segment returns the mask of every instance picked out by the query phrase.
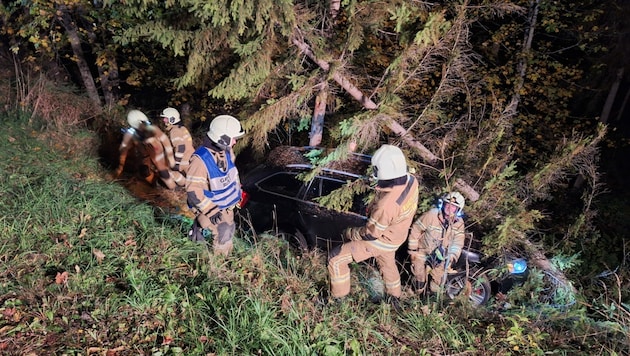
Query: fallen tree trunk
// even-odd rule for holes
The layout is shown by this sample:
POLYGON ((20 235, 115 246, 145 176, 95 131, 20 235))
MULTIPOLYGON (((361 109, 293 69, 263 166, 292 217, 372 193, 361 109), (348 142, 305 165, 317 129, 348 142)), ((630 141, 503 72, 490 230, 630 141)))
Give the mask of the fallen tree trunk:
MULTIPOLYGON (((575 289, 562 271, 558 270, 537 246, 536 246, 523 235, 522 241, 534 265, 543 270, 562 286, 565 290, 575 294, 575 289)), ((429 164, 435 166, 440 159, 421 143, 408 133, 407 129, 389 117, 384 117, 387 127, 403 139, 406 144, 415 149, 422 158, 429 164)), ((336 71, 332 77, 344 90, 363 105, 364 109, 373 110, 379 106, 363 93, 346 78, 336 71)), ((517 109, 520 101, 519 90, 522 86, 526 69, 526 62, 522 61, 519 66, 521 80, 516 85, 515 92, 509 104, 505 109, 503 113, 504 118, 508 118, 517 114, 517 109)), ((325 71, 330 71, 330 63, 316 57, 308 45, 297 38, 293 38, 293 43, 308 57, 325 71)), ((471 201, 479 200, 479 193, 471 186, 461 179, 456 179, 454 186, 471 201)), ((536 21, 538 0, 534 0, 531 4, 535 5, 530 14, 530 31, 528 31, 524 52, 529 52, 533 35, 533 27, 536 21)))
MULTIPOLYGON (((432 152, 425 146, 411 135, 405 128, 396 121, 387 116, 383 116, 383 120, 389 129, 400 137, 408 145, 415 150, 425 162, 434 167, 439 161, 439 157, 432 152)), ((377 104, 364 94, 346 78, 339 73, 335 72, 333 78, 345 91, 362 104, 365 109, 372 110, 378 108, 377 104)), ((310 46, 297 38, 293 38, 293 43, 308 57, 325 71, 329 71, 331 67, 329 63, 316 57, 310 48, 310 46)), ((455 183, 455 187, 471 201, 475 201, 479 199, 479 193, 471 186, 462 180, 458 178, 455 183)))

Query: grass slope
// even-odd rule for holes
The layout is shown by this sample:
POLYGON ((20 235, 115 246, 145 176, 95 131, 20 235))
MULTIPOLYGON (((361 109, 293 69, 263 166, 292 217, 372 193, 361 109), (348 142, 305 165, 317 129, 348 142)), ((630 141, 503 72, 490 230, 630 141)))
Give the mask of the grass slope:
POLYGON ((342 303, 323 306, 316 302, 319 291, 327 288, 326 257, 317 252, 297 254, 283 242, 268 236, 253 236, 239 230, 234 253, 228 259, 212 255, 206 246, 186 240, 183 226, 158 209, 133 198, 121 185, 103 178, 105 174, 89 151, 77 150, 95 139, 90 133, 80 132, 60 137, 42 130, 18 113, 0 113, 3 129, 0 134, 0 355, 247 355, 337 355, 548 354, 627 354, 628 342, 625 326, 612 322, 602 324, 588 318, 581 309, 557 312, 521 308, 499 313, 495 308, 473 309, 458 301, 450 303, 413 296, 407 291, 402 301, 403 313, 396 313, 386 304, 370 303, 367 283, 376 271, 368 264, 353 265, 353 293, 342 303))

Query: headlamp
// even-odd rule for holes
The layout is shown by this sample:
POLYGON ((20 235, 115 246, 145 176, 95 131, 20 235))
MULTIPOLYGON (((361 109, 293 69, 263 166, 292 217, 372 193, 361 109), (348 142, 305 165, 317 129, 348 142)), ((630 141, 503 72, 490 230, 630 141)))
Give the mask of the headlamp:
POLYGON ((510 263, 508 263, 508 271, 512 274, 520 274, 526 271, 527 269, 527 263, 525 259, 517 259, 515 260, 514 260, 510 263))

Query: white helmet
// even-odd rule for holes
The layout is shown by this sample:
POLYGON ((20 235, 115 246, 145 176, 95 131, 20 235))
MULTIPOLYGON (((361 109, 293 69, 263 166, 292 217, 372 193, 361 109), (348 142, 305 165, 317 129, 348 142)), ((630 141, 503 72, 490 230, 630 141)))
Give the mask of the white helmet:
POLYGON ((462 194, 456 191, 448 193, 444 196, 443 201, 452 204, 456 206, 461 210, 464 208, 465 204, 465 199, 462 195, 462 194))
POLYGON ((150 122, 148 118, 144 113, 139 110, 131 110, 127 115, 127 121, 129 125, 135 129, 139 129, 140 125, 144 122, 148 124, 150 124, 150 122))
POLYGON ((225 149, 230 146, 232 139, 242 137, 245 133, 242 129, 240 122, 232 116, 228 115, 221 115, 214 118, 210 124, 209 130, 206 135, 215 143, 225 149))
POLYGON ((172 125, 180 122, 181 120, 179 111, 177 109, 170 107, 166 107, 162 112, 160 116, 163 118, 167 118, 168 120, 168 124, 172 125))
POLYGON ((380 147, 373 155, 371 161, 375 171, 375 175, 378 180, 389 180, 405 176, 407 173, 407 168, 406 159, 401 149, 395 146, 386 144, 380 147))

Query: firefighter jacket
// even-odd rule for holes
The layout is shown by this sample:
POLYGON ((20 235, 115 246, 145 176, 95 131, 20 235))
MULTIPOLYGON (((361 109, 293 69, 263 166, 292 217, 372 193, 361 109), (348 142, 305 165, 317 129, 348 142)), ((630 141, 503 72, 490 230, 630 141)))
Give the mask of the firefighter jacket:
POLYGON ((168 184, 169 188, 174 187, 168 168, 174 160, 173 149, 169 138, 157 126, 149 125, 142 129, 128 128, 124 130, 123 138, 119 149, 120 153, 118 173, 119 175, 125 164, 129 150, 135 142, 143 144, 147 150, 153 163, 158 171, 160 178, 168 184))
POLYGON ((408 249, 410 254, 417 253, 428 255, 435 251, 437 247, 442 247, 445 257, 449 255, 457 259, 461 253, 465 240, 465 225, 462 217, 457 217, 451 222, 446 219, 441 210, 436 207, 421 215, 412 225, 408 240, 408 249))
POLYGON ((193 144, 192 138, 187 128, 183 125, 176 125, 178 124, 169 126, 168 130, 170 138, 174 151, 174 164, 170 167, 174 170, 181 172, 186 173, 190 164, 190 160, 195 150, 193 144))
POLYGON ((214 150, 206 146, 202 146, 196 150, 191 159, 186 179, 186 188, 189 206, 196 208, 201 213, 210 216, 215 211, 222 210, 234 207, 241 200, 241 189, 238 171, 234 163, 234 154, 231 149, 226 151, 220 150, 214 150))
POLYGON ((407 179, 406 184, 383 188, 377 187, 375 198, 369 208, 369 217, 365 226, 364 239, 369 240, 377 240, 382 242, 386 245, 398 247, 405 241, 415 213, 417 209, 419 188, 417 180, 411 175, 407 173, 407 179))
MULTIPOLYGON (((364 227, 357 228, 357 238, 332 249, 329 255, 328 270, 330 275, 331 295, 336 298, 342 298, 350 292, 351 281, 349 263, 353 261, 360 262, 372 257, 376 259, 385 285, 386 293, 395 297, 401 297, 401 287, 400 274, 396 262, 395 254, 399 247, 405 240, 417 208, 418 198, 418 181, 411 175, 407 174, 406 179, 403 184, 386 187, 377 187, 376 196, 369 208, 369 218, 364 227)), ((351 227, 351 231, 356 229, 351 227)))

